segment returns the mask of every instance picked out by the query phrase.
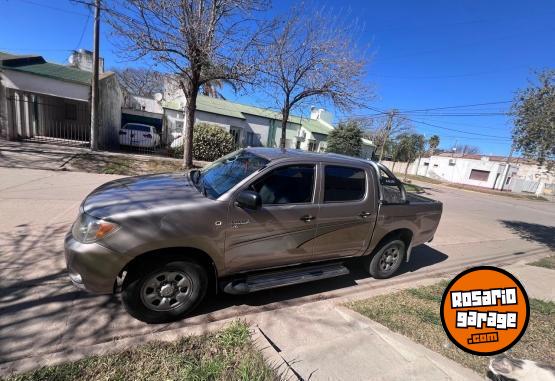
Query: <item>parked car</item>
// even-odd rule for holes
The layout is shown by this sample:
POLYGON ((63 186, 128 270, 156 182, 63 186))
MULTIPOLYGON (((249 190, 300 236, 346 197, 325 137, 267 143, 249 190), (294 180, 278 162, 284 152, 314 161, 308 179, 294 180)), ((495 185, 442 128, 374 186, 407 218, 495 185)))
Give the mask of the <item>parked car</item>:
POLYGON ((154 148, 160 145, 160 136, 157 132, 155 127, 150 125, 134 123, 127 123, 119 130, 119 145, 144 148, 154 148))
POLYGON ((203 299, 208 290, 239 294, 343 275, 349 272, 341 262, 352 257, 362 257, 361 265, 375 278, 390 278, 409 257, 413 247, 431 240, 439 223, 442 211, 442 203, 420 196, 406 193, 402 183, 386 168, 373 162, 341 155, 266 148, 248 148, 233 152, 203 169, 189 172, 130 177, 109 182, 94 190, 82 203, 79 216, 65 239, 65 254, 70 277, 74 284, 95 293, 111 293, 121 290, 123 304, 131 315, 145 322, 158 323, 179 319, 191 312, 203 299))

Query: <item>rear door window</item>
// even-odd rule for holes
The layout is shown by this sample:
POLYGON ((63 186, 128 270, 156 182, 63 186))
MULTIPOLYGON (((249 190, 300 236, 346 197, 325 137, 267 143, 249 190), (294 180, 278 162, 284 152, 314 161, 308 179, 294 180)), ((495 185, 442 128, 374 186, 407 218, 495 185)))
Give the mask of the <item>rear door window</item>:
POLYGON ((147 132, 151 132, 150 127, 146 126, 136 125, 130 124, 123 128, 125 128, 131 130, 147 132))
POLYGON ((324 196, 324 202, 339 202, 358 201, 363 199, 366 192, 366 175, 363 169, 351 167, 325 165, 324 196))

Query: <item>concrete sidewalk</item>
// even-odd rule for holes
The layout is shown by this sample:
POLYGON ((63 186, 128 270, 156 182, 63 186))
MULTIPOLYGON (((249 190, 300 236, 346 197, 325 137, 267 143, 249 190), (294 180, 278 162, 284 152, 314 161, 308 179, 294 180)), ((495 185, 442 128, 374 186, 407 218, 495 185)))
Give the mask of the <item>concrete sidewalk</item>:
POLYGON ((522 284, 527 293, 529 298, 542 299, 540 300, 555 302, 555 270, 536 266, 528 265, 523 262, 520 262, 515 264, 503 267, 516 277, 522 284))
POLYGON ((483 379, 478 374, 424 347, 353 311, 329 301, 325 301, 295 308, 276 311, 270 315, 262 315, 257 323, 259 328, 272 344, 286 363, 297 376, 306 380, 460 380, 478 380, 483 379))

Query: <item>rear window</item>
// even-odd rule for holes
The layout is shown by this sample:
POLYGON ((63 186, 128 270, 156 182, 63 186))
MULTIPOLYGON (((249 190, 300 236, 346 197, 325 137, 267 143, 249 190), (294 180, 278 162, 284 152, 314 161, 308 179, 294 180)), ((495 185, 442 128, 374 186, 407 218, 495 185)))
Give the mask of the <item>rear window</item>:
POLYGON ((138 131, 149 132, 151 131, 150 127, 141 125, 129 124, 128 124, 123 127, 125 129, 138 131))
POLYGON ((366 175, 364 170, 357 168, 338 166, 325 166, 324 202, 336 202, 355 201, 362 200, 364 197, 366 189, 366 175))

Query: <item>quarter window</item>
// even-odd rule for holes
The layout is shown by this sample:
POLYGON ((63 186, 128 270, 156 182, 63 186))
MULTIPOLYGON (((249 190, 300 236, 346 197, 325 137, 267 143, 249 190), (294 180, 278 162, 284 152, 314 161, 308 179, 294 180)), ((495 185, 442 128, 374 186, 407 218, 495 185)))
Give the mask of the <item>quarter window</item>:
POLYGON ((262 204, 281 204, 308 203, 312 202, 314 189, 314 165, 294 165, 277 168, 261 179, 255 182, 251 185, 251 189, 259 193, 262 200, 262 204))
POLYGON ((325 166, 325 177, 324 202, 341 202, 363 200, 366 189, 366 176, 364 170, 356 168, 337 166, 325 166))

